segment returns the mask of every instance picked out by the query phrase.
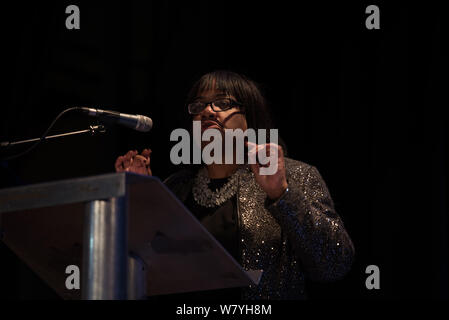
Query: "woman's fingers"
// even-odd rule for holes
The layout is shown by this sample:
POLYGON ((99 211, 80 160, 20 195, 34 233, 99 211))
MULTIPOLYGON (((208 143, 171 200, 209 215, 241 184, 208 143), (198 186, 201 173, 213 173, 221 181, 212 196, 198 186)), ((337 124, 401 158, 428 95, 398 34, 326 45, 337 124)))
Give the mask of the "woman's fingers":
POLYGON ((136 155, 133 160, 132 166, 137 168, 144 167, 147 165, 148 161, 148 159, 141 155, 136 155))
POLYGON ((131 164, 131 157, 127 155, 124 156, 123 165, 125 170, 129 168, 131 164))
POLYGON ((133 161, 133 157, 137 154, 137 151, 133 150, 131 150, 127 152, 127 153, 124 157, 124 167, 126 171, 129 171, 129 169, 133 161))
POLYGON ((278 161, 278 159, 283 157, 283 152, 282 147, 274 143, 260 144, 261 145, 247 141, 246 145, 248 148, 248 159, 253 159, 249 164, 257 163, 259 167, 268 167, 271 165, 271 161, 278 161))
POLYGON ((115 165, 116 172, 122 172, 124 171, 124 167, 123 162, 124 162, 124 158, 123 156, 119 156, 116 160, 115 165))
POLYGON ((117 157, 115 164, 115 168, 117 172, 132 172, 140 174, 149 175, 153 175, 149 166, 150 160, 151 149, 144 149, 140 155, 136 150, 129 150, 125 155, 117 157))
POLYGON ((149 157, 152 151, 151 149, 144 149, 141 154, 141 155, 145 157, 149 157))
POLYGON ((144 149, 141 154, 145 159, 145 164, 148 165, 150 164, 150 160, 151 160, 150 156, 152 152, 151 149, 144 149))

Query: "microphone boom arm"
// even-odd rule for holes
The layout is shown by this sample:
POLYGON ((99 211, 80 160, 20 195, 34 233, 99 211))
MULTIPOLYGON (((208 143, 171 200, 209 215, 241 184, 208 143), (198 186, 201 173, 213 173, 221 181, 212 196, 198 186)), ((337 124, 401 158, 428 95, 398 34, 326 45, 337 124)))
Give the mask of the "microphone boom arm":
POLYGON ((21 144, 27 143, 36 142, 40 140, 43 141, 51 139, 69 136, 87 133, 90 133, 92 136, 99 133, 105 133, 106 131, 104 126, 102 125, 98 125, 92 126, 92 125, 88 128, 90 129, 69 132, 65 133, 48 136, 47 136, 43 138, 37 138, 22 140, 13 142, 5 141, 7 142, 2 142, 0 143, 0 147, 9 147, 21 144))

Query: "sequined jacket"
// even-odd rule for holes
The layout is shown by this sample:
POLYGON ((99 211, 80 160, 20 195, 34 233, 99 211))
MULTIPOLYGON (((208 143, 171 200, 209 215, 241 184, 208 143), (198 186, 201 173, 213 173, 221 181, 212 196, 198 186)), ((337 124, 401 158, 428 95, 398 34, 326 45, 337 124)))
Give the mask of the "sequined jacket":
MULTIPOLYGON (((304 286, 306 278, 321 282, 333 281, 343 278, 350 269, 354 255, 354 247, 341 219, 335 211, 333 202, 325 183, 316 168, 305 163, 285 157, 286 174, 288 183, 288 191, 276 202, 269 202, 265 193, 255 180, 254 175, 249 168, 239 172, 237 197, 238 201, 237 209, 238 213, 240 252, 242 267, 246 270, 264 270, 258 286, 251 286, 243 290, 242 299, 303 299, 307 297, 304 286)), ((181 201, 185 201, 192 189, 195 172, 190 170, 182 170, 170 176, 164 183, 178 196, 181 201)))

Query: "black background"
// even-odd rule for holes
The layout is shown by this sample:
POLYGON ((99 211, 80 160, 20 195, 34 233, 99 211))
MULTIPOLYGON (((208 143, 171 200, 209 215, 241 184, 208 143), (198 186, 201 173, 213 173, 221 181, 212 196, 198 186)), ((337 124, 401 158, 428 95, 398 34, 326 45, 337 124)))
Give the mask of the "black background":
MULTIPOLYGON (((97 137, 79 136, 46 142, 19 159, 1 162, 1 187, 113 172, 115 158, 131 149, 152 148, 152 172, 162 180, 177 169, 169 163, 170 131, 181 126, 185 117, 184 101, 191 84, 204 73, 218 69, 228 69, 245 74, 260 84, 271 104, 272 112, 281 136, 287 143, 289 156, 316 166, 326 181, 340 215, 356 247, 356 260, 351 271, 343 281, 331 284, 308 284, 311 298, 391 299, 406 298, 448 298, 448 118, 444 112, 448 107, 448 52, 442 43, 448 39, 442 7, 431 3, 391 5, 382 2, 326 3, 237 2, 223 1, 197 2, 171 2, 130 1, 116 2, 59 1, 52 4, 39 2, 2 5, 2 89, 0 141, 12 141, 40 136, 60 111, 73 106, 88 106, 147 115, 154 120, 154 129, 146 134, 119 127, 109 127, 106 134, 97 137), (365 268, 370 264, 379 265, 381 273, 381 290, 365 289, 365 268), (71 4, 79 5, 81 15, 81 30, 65 29, 65 7, 71 4), (380 7, 381 30, 367 30, 365 9, 371 3, 380 7)), ((0 289, 2 298, 19 299, 57 299, 56 295, 1 243, 0 289)), ((57 123, 52 133, 84 129, 96 121, 70 112, 57 123)), ((24 150, 18 147, 1 153, 5 156, 24 150)))

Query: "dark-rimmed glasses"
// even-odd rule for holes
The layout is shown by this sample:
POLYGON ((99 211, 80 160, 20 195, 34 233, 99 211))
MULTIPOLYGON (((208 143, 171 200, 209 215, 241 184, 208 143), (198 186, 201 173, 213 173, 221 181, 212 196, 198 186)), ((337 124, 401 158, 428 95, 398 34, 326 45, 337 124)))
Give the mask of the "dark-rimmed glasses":
POLYGON ((229 98, 221 98, 208 102, 200 102, 198 101, 189 103, 188 106, 188 110, 189 114, 193 115, 197 115, 201 113, 208 105, 211 105, 212 110, 215 112, 222 112, 231 109, 231 108, 241 106, 241 104, 234 100, 229 98))

